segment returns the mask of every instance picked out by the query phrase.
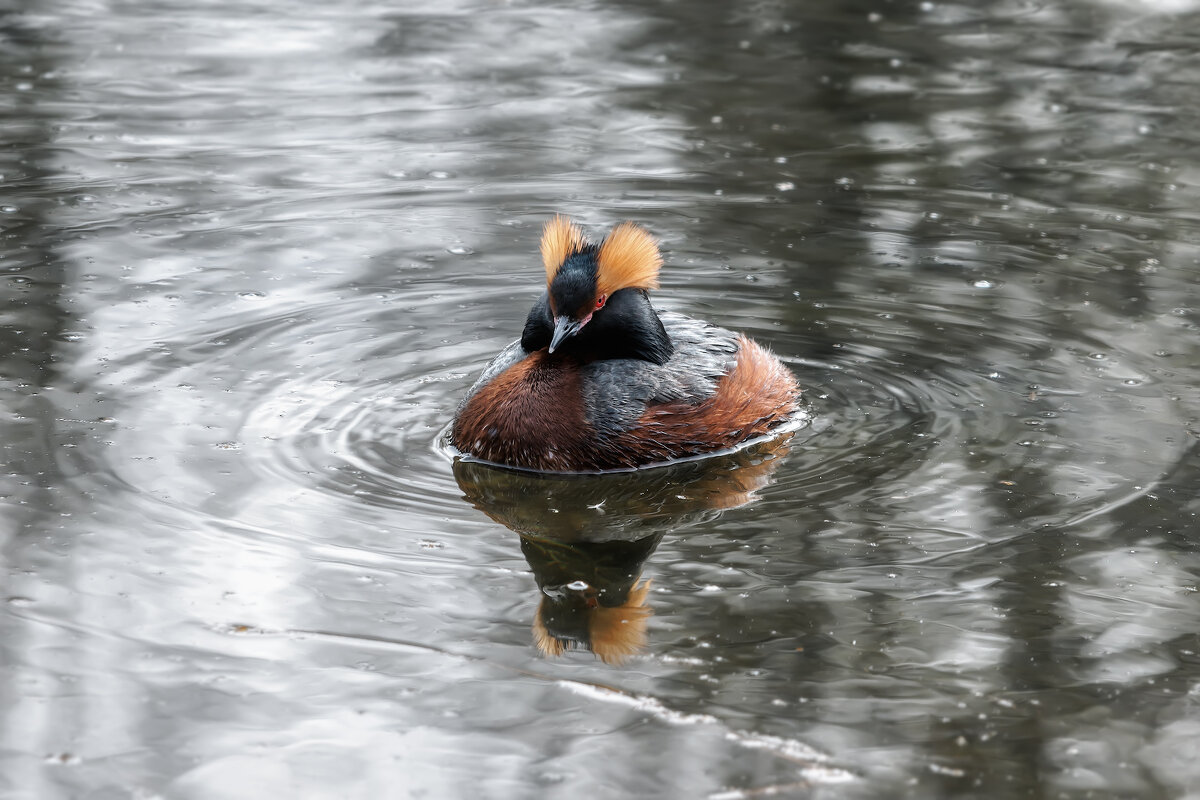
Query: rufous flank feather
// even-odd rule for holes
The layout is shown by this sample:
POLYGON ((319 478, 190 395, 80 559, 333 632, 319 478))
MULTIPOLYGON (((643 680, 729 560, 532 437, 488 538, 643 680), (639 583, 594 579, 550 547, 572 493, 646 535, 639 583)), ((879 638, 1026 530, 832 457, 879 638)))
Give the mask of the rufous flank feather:
POLYGON ((690 453, 710 452, 735 446, 755 437, 765 435, 796 411, 799 390, 791 373, 772 355, 756 343, 739 333, 739 351, 735 367, 720 379, 715 393, 698 404, 678 401, 647 408, 637 425, 622 433, 614 441, 614 448, 619 450, 630 466, 669 461, 690 453))
POLYGON ((597 288, 598 293, 608 296, 621 288, 658 289, 658 275, 662 260, 656 242, 647 231, 631 222, 624 222, 616 227, 601 244, 596 256, 598 265, 597 288))
POLYGON ((581 251, 588 244, 581 230, 567 218, 557 214, 555 217, 545 224, 540 245, 540 250, 547 277, 547 284, 552 282, 558 270, 569 257, 581 251))

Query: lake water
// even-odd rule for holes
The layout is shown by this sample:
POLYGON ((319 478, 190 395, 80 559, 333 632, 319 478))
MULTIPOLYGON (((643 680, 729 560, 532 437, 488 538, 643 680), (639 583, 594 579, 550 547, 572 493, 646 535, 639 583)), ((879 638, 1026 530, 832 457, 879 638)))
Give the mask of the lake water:
POLYGON ((0 443, 0 797, 12 798, 865 798, 1200 798, 1200 79, 1200 5, 1194 2, 589 2, 577 6, 482 0, 318 3, 44 0, 5 13, 0 30, 0 443), (516 337, 543 280, 536 249, 540 227, 555 211, 570 214, 595 237, 625 218, 649 227, 667 255, 659 305, 748 333, 777 352, 801 379, 812 421, 789 441, 673 469, 589 478, 523 476, 455 462, 440 439, 461 395, 494 352, 516 337))

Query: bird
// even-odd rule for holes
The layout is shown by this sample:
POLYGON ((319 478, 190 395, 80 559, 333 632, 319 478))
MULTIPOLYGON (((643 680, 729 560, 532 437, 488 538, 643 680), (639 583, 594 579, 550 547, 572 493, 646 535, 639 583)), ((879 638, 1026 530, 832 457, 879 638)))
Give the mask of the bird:
POLYGON ((460 402, 449 431, 449 443, 464 456, 511 468, 541 472, 599 472, 636 469, 729 450, 784 430, 803 412, 796 378, 773 354, 743 334, 651 306, 650 291, 658 288, 662 257, 654 236, 633 222, 617 224, 598 245, 588 240, 579 225, 557 214, 543 228, 539 249, 547 286, 529 312, 520 338, 494 357, 460 402))

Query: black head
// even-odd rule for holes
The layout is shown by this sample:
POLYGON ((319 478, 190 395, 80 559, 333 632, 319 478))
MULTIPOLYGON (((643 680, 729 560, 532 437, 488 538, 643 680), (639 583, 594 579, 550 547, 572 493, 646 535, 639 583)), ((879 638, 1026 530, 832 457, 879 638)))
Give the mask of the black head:
POLYGON ((544 233, 542 252, 547 269, 548 289, 530 311, 522 338, 523 349, 530 352, 546 348, 550 354, 561 354, 585 360, 635 358, 661 364, 671 357, 673 346, 649 301, 647 291, 655 279, 660 259, 656 246, 645 232, 629 224, 618 227, 599 247, 586 242, 576 228, 557 216, 544 233))
POLYGON ((522 336, 522 346, 528 353, 547 348, 553 354, 587 361, 624 358, 639 359, 662 365, 672 356, 674 348, 645 291, 638 289, 623 289, 616 292, 600 306, 582 315, 554 315, 551 309, 551 294, 543 294, 531 309, 522 336))
POLYGON ((548 288, 550 307, 556 318, 564 316, 583 322, 606 304, 607 297, 598 291, 597 281, 598 267, 596 256, 597 248, 593 245, 586 245, 583 250, 568 257, 557 271, 548 288))

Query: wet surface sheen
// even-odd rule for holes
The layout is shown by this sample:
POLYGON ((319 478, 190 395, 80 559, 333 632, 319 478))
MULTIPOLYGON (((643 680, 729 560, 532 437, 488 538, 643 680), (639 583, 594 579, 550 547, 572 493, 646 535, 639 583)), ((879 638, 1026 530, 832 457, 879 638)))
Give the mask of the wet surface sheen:
POLYGON ((0 443, 0 797, 17 798, 487 797, 1180 798, 1200 794, 1200 557, 1195 543, 1200 480, 1199 207, 1200 10, 1190 3, 591 3, 573 9, 520 2, 279 4, 47 1, 0 21, 0 443), (803 384, 812 422, 791 437, 723 457, 640 473, 583 477, 525 475, 452 460, 440 436, 476 372, 518 332, 542 276, 536 252, 539 227, 555 210, 572 214, 594 236, 627 217, 650 227, 667 252, 659 305, 746 332, 779 353, 803 384))

